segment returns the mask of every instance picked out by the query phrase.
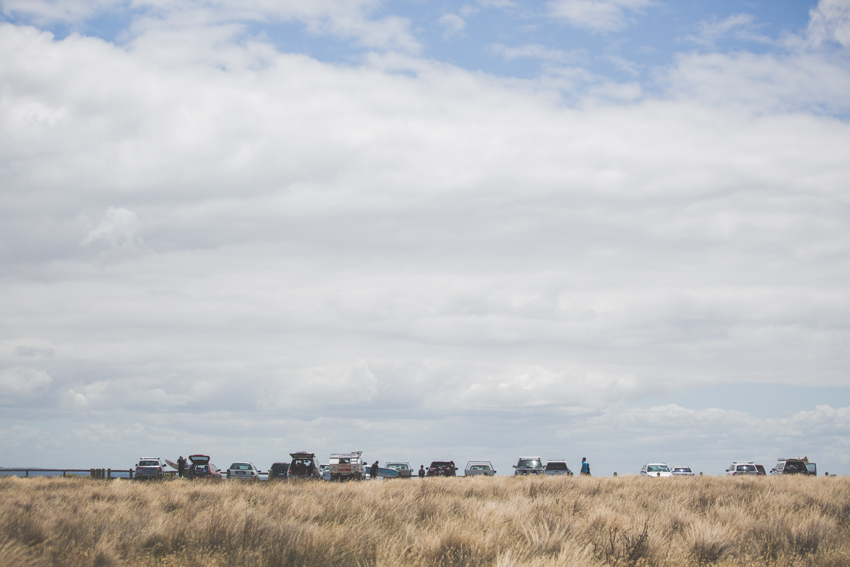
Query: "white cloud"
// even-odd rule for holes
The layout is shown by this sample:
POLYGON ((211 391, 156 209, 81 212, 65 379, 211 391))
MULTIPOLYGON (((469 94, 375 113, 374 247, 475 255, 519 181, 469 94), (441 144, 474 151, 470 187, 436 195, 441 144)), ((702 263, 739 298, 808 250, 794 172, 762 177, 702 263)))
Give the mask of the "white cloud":
POLYGON ((136 213, 122 207, 109 207, 96 227, 90 230, 85 238, 81 241, 81 246, 87 247, 96 244, 103 244, 112 248, 130 247, 135 246, 138 242, 136 235, 138 220, 136 213))
POLYGON ((740 13, 729 16, 723 20, 715 20, 700 22, 699 27, 699 36, 688 36, 689 41, 712 48, 718 40, 728 35, 732 35, 736 40, 769 44, 773 41, 770 37, 757 33, 758 27, 755 23, 755 15, 740 13))
POLYGON ((465 20, 461 17, 455 14, 445 14, 438 19, 440 24, 444 29, 443 37, 450 38, 458 35, 462 33, 466 26, 465 20))
POLYGON ((850 47, 850 5, 844 0, 819 0, 818 5, 810 11, 810 19, 808 29, 808 37, 816 46, 826 41, 833 41, 845 47, 850 47))
POLYGON ((510 47, 502 44, 491 44, 488 48, 490 51, 508 60, 512 60, 522 58, 532 58, 555 62, 575 62, 586 57, 586 54, 582 51, 575 51, 567 52, 560 50, 547 48, 539 44, 527 44, 514 47, 510 47))
MULTIPOLYGON (((248 446, 285 455, 286 449, 385 446, 405 455, 448 446, 511 451, 559 433, 559 444, 616 453, 625 431, 637 431, 629 462, 650 451, 689 450, 697 433, 713 455, 749 450, 739 431, 766 428, 759 444, 792 425, 797 438, 819 443, 812 431, 844 430, 844 414, 824 410, 769 424, 737 411, 638 407, 644 398, 694 386, 742 381, 843 386, 847 378, 850 307, 846 286, 850 245, 843 195, 850 173, 847 123, 828 114, 846 110, 847 71, 818 53, 684 55, 666 73, 659 97, 646 96, 638 85, 606 82, 579 67, 548 68, 539 80, 502 78, 396 53, 369 56, 364 64, 326 64, 305 56, 281 53, 259 39, 242 42, 220 21, 190 29, 152 18, 139 23, 127 47, 72 34, 60 41, 25 26, 0 25, 0 76, 8 88, 0 102, 0 151, 6 184, 0 195, 4 277, 0 284, 1 355, 18 365, 17 345, 62 344, 48 361, 49 385, 33 373, 9 382, 22 396, 39 395, 52 383, 67 408, 107 427, 75 427, 125 453, 147 443, 182 450, 190 443, 238 453, 248 446), (137 244, 142 227, 148 254, 107 266, 83 248, 137 244), (155 412, 169 417, 147 422, 145 431, 130 425, 155 412), (662 424, 689 418, 695 427, 671 430, 662 424)), ((559 63, 571 54, 529 45, 493 48, 506 57, 536 57, 559 63)), ((641 5, 613 4, 624 18, 641 5)))
POLYGON ((264 0, 180 0, 165 2, 157 0, 141 0, 130 2, 123 0, 96 0, 92 1, 68 0, 1 0, 3 13, 26 17, 38 24, 60 21, 75 24, 121 9, 129 11, 135 18, 134 28, 137 33, 165 25, 185 31, 216 25, 231 25, 231 33, 239 32, 232 23, 296 21, 301 22, 314 34, 337 36, 369 48, 394 49, 417 52, 421 47, 411 33, 409 19, 392 16, 375 19, 370 16, 380 4, 374 0, 314 0, 308 3, 297 0, 286 0, 271 2, 264 0))
POLYGON ((553 0, 547 3, 550 15, 555 18, 566 22, 576 27, 587 29, 594 32, 609 32, 621 30, 629 24, 629 13, 640 13, 643 9, 654 5, 653 0, 553 0))
POLYGON ((42 397, 52 382, 51 378, 45 371, 26 367, 15 367, 1 370, 0 371, 0 402, 5 406, 14 405, 42 397))

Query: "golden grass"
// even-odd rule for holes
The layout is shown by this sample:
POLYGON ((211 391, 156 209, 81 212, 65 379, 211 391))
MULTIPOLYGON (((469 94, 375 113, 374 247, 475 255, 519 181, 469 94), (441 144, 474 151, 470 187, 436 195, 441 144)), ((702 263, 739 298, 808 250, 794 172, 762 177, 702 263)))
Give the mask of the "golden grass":
POLYGON ((539 478, 481 477, 350 483, 306 482, 213 483, 177 481, 149 483, 79 479, 0 479, 0 566, 12 565, 255 566, 508 566, 603 565, 679 566, 683 565, 850 566, 850 478, 736 478, 648 479, 637 477, 603 478, 539 478))

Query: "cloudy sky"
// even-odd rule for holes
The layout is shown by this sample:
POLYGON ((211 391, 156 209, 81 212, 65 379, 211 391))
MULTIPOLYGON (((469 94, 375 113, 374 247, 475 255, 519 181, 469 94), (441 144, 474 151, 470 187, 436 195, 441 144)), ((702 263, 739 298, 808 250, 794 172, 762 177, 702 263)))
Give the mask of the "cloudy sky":
POLYGON ((221 467, 244 458, 264 468, 295 450, 364 451, 367 459, 411 461, 491 459, 504 474, 521 454, 566 459, 574 470, 587 455, 595 474, 634 473, 649 459, 720 474, 732 460, 755 460, 771 466, 777 457, 807 455, 826 471, 850 474, 850 5, 847 0, 774 0, 695 2, 676 0, 472 0, 462 3, 415 0, 0 0, 0 466, 128 467, 140 457, 206 452, 221 467))

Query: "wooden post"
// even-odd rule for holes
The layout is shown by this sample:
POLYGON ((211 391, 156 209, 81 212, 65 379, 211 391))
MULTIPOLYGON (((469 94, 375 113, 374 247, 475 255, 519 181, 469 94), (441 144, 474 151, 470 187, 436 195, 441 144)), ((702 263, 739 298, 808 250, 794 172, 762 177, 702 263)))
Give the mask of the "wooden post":
POLYGON ((226 476, 227 479, 230 479, 231 474, 230 469, 227 469, 226 476))
POLYGON ((130 480, 134 479, 133 478, 133 469, 131 468, 132 469, 128 469, 129 477, 130 480))
POLYGON ((25 473, 25 477, 27 477, 28 479, 29 471, 30 470, 26 470, 25 473))
POLYGON ((63 470, 63 478, 66 477, 66 472, 67 471, 63 470))
POLYGON ((108 470, 107 468, 107 479, 111 480, 112 478, 112 472, 110 467, 108 470))

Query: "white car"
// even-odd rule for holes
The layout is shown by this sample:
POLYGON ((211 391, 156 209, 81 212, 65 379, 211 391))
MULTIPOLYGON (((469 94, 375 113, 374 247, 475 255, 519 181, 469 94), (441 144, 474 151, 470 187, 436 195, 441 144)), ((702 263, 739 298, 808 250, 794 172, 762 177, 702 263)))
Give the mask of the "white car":
POLYGON ((259 480, 259 472, 252 462, 235 462, 228 468, 228 476, 230 479, 249 480, 259 480))
POLYGON ((642 476, 653 477, 672 477, 673 474, 667 464, 663 463, 645 463, 641 469, 640 473, 642 476))
POLYGON ((673 476, 694 476, 694 473, 690 467, 674 467, 672 471, 673 476))
POLYGON ((728 476, 746 476, 750 475, 755 476, 759 475, 759 471, 753 461, 735 461, 726 469, 725 474, 728 476))
POLYGON ((160 479, 164 478, 164 470, 165 464, 160 458, 147 457, 149 458, 141 458, 135 469, 135 479, 139 480, 148 479, 160 479))

